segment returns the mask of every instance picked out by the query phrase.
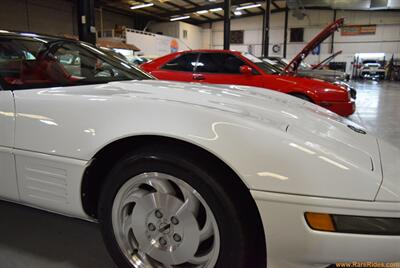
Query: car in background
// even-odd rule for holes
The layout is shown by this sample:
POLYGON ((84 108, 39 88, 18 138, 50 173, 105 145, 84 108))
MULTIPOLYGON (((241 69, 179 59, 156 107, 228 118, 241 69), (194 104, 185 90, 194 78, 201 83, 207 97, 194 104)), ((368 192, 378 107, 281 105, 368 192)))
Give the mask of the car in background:
MULTIPOLYGON (((295 75, 303 77, 308 77, 320 79, 330 82, 342 81, 345 82, 349 81, 350 77, 348 73, 337 70, 321 69, 320 68, 321 65, 313 66, 304 62, 302 62, 299 67, 295 75)), ((278 57, 269 57, 267 58, 263 58, 264 61, 277 67, 283 71, 290 62, 291 61, 284 58, 278 57)))
POLYGON ((363 61, 363 64, 360 70, 360 77, 364 79, 382 80, 385 78, 386 72, 385 70, 379 62, 374 60, 365 60, 367 61, 363 61))
MULTIPOLYGON (((369 134, 358 125, 314 104, 273 91, 252 87, 170 82, 155 80, 148 74, 109 55, 88 43, 33 34, 0 31, 0 168, 0 198, 9 201, 80 219, 99 223, 106 247, 117 265, 122 268, 164 267, 187 268, 300 268, 309 267, 322 268, 337 262, 360 260, 383 262, 398 262, 400 243, 400 151, 369 134)), ((3 212, 1 222, 8 222, 3 212)))
MULTIPOLYGON (((300 65, 300 67, 294 75, 292 72, 292 75, 302 77, 306 77, 319 79, 330 82, 332 83, 346 88, 354 100, 356 99, 357 93, 356 89, 345 81, 349 81, 349 75, 341 71, 329 70, 312 69, 312 66, 306 63, 302 62, 300 65)), ((279 57, 269 57, 261 59, 264 61, 279 72, 284 75, 286 66, 291 62, 286 59, 279 57)))
MULTIPOLYGON (((274 90, 292 95, 314 103, 330 110, 342 116, 348 116, 354 113, 355 109, 355 102, 347 88, 342 85, 337 85, 320 80, 293 76, 288 70, 283 72, 249 53, 226 50, 191 50, 189 51, 177 52, 159 58, 139 66, 144 70, 152 74, 158 79, 189 82, 198 82, 216 84, 228 84, 254 86, 274 90)), ((316 37, 314 38, 313 46, 318 45, 334 31, 343 24, 343 19, 340 19, 331 24, 316 37)), ((302 51, 303 58, 311 52, 314 46, 302 51)))

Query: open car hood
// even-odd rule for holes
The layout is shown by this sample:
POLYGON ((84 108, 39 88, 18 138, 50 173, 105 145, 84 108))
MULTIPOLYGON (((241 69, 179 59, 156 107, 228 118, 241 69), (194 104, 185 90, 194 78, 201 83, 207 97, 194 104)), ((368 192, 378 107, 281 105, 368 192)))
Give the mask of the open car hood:
POLYGON ((336 56, 340 55, 343 51, 341 50, 339 51, 338 51, 326 58, 316 65, 312 67, 313 70, 317 70, 321 68, 323 65, 327 64, 333 60, 336 56))
POLYGON ((335 31, 339 29, 344 23, 344 18, 342 18, 338 19, 329 25, 310 41, 290 62, 285 68, 284 71, 287 72, 291 73, 292 72, 296 72, 300 64, 309 54, 309 53, 325 40, 335 31))

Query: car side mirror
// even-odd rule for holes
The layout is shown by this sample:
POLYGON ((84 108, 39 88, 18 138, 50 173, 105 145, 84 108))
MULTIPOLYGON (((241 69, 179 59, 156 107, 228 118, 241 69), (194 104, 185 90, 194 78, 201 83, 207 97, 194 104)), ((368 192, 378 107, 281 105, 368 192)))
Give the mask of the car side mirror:
POLYGON ((246 65, 242 65, 241 67, 240 65, 240 73, 243 74, 248 75, 252 74, 253 69, 250 67, 246 65))

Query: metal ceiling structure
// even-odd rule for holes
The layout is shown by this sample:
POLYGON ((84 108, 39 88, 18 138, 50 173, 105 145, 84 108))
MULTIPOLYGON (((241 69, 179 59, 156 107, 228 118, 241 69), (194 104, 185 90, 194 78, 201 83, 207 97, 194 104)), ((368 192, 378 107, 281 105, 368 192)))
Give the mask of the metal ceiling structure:
MULTIPOLYGON (((224 13, 223 9, 224 5, 224 0, 152 0, 136 0, 132 1, 128 0, 99 0, 98 6, 108 9, 117 10, 121 12, 133 14, 138 14, 151 17, 153 20, 162 21, 168 21, 172 18, 183 16, 191 16, 184 21, 193 24, 201 24, 224 20, 224 13), (153 3, 153 6, 131 10, 130 7, 140 5, 145 3, 153 3)), ((231 18, 252 16, 264 14, 265 0, 232 0, 232 9, 231 18), (248 9, 241 10, 241 16, 234 15, 235 8, 243 6, 250 5, 252 4, 260 4, 260 6, 248 9)), ((285 1, 273 1, 272 12, 284 11, 285 7, 285 1)))
MULTIPOLYGON (((200 24, 220 21, 224 20, 224 0, 97 0, 97 5, 107 9, 117 10, 126 14, 134 14, 146 16, 157 21, 166 21, 183 16, 187 18, 183 20, 192 24, 200 24), (151 5, 144 8, 131 9, 131 7, 139 6, 144 4, 151 5)), ((294 10, 317 9, 336 10, 334 9, 345 10, 394 10, 398 11, 400 8, 400 0, 306 0, 271 0, 271 13, 284 12, 287 7, 294 10)), ((266 0, 231 0, 231 19, 262 15, 265 13, 266 0), (253 8, 240 9, 240 13, 235 14, 239 9, 254 4, 261 4, 253 8)))

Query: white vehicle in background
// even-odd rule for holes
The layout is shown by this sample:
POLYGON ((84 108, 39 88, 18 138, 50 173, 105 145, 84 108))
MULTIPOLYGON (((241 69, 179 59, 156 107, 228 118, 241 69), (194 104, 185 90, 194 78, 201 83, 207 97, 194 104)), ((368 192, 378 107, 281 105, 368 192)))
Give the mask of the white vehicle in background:
POLYGON ((383 80, 385 77, 386 72, 385 70, 379 62, 374 60, 365 60, 367 61, 363 61, 363 64, 361 68, 360 73, 361 78, 368 79, 372 79, 383 80))
MULTIPOLYGON (((213 85, 159 81, 130 64, 117 60, 95 47, 82 42, 32 34, 20 34, 1 31, 0 36, 0 167, 0 195, 2 199, 86 220, 99 222, 107 248, 118 266, 124 268, 160 267, 233 268, 266 268, 279 268, 324 267, 337 262, 351 261, 392 262, 399 260, 400 238, 400 151, 368 134, 359 126, 325 109, 300 99, 273 91, 245 86, 213 85)), ((2 221, 7 221, 7 215, 2 215, 2 221)))

